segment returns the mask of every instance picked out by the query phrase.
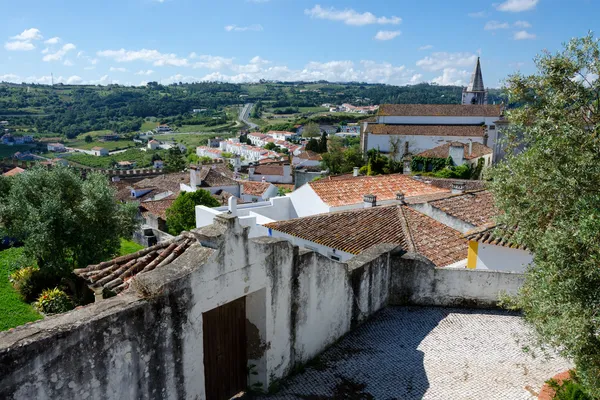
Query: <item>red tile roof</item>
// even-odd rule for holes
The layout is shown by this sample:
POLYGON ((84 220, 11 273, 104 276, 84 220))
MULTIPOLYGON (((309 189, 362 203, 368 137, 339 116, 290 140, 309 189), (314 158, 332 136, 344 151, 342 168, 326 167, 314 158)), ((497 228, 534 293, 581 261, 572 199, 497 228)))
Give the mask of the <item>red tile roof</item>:
POLYGON ((487 155, 492 154, 493 150, 489 147, 477 142, 472 142, 472 150, 470 155, 469 152, 469 144, 458 142, 450 142, 452 143, 447 143, 428 150, 426 150, 416 155, 419 156, 433 158, 445 158, 449 157, 450 149, 451 146, 462 147, 464 148, 464 158, 468 160, 475 159, 487 155))
POLYGON ((328 180, 324 179, 317 181, 308 183, 311 187, 321 199, 325 203, 332 207, 356 204, 363 202, 363 196, 367 194, 372 194, 377 196, 377 201, 392 200, 396 199, 396 194, 400 192, 404 193, 405 197, 418 196, 428 194, 448 192, 447 189, 438 188, 415 180, 406 175, 398 174, 391 175, 367 176, 354 177, 350 179, 328 180))
POLYGON ((261 196, 270 188, 271 184, 266 182, 242 181, 238 182, 242 185, 242 194, 257 196, 261 196))
POLYGON ((494 200, 491 192, 484 190, 458 194, 442 199, 429 202, 430 205, 442 211, 451 216, 466 222, 474 226, 481 226, 492 223, 494 218, 498 215, 498 211, 494 204, 494 200))
POLYGON ((442 224, 427 216, 405 206, 384 206, 329 213, 266 224, 265 227, 332 248, 354 254, 358 254, 377 244, 386 243, 397 244, 407 251, 416 252, 430 259, 436 266, 441 267, 466 259, 467 255, 467 240, 457 231, 442 224))
POLYGON ((473 137, 483 137, 485 133, 485 126, 481 125, 411 125, 389 124, 369 124, 366 129, 366 132, 377 135, 394 135, 423 136, 450 136, 473 137))
POLYGON ((470 105, 448 104, 381 104, 377 114, 379 116, 471 116, 494 117, 498 117, 503 114, 501 105, 470 105))
POLYGON ((284 174, 284 167, 285 166, 281 165, 263 164, 265 165, 260 165, 256 166, 254 171, 254 175, 266 175, 283 176, 284 174))
POLYGON ((19 167, 16 167, 4 173, 3 176, 9 177, 10 176, 14 176, 22 173, 26 171, 25 170, 19 167))
POLYGON ((150 213, 165 220, 166 220, 166 210, 171 207, 176 198, 175 194, 170 196, 164 199, 151 201, 147 201, 140 203, 140 210, 142 213, 145 211, 150 213))
POLYGON ((527 247, 517 244, 513 237, 517 230, 517 228, 512 229, 508 229, 504 227, 500 227, 493 224, 488 224, 470 231, 465 234, 465 238, 471 241, 474 241, 485 244, 489 244, 498 246, 523 250, 527 250, 527 247))
POLYGON ((105 149, 102 147, 94 147, 90 150, 95 151, 100 151, 105 149))
POLYGON ((322 157, 321 154, 313 152, 313 151, 308 150, 300 153, 297 157, 301 159, 315 161, 322 161, 322 157))

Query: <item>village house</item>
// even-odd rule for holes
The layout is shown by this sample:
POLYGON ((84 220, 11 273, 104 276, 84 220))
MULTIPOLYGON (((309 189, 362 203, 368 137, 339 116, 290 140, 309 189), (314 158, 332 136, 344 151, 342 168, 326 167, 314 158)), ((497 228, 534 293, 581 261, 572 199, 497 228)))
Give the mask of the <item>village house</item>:
POLYGON ((487 104, 487 97, 478 60, 475 72, 468 87, 463 94, 463 104, 385 104, 380 106, 373 122, 364 122, 361 132, 361 148, 364 153, 372 149, 378 149, 385 154, 395 153, 398 160, 410 154, 416 154, 447 143, 456 142, 466 143, 476 142, 492 149, 492 163, 503 158, 503 151, 500 145, 502 127, 508 123, 504 118, 503 106, 487 104))
POLYGON ((295 167, 316 167, 320 166, 322 162, 322 158, 321 154, 308 150, 304 150, 306 151, 299 152, 298 155, 294 155, 292 159, 292 165, 295 167))
POLYGON ((116 163, 117 169, 125 170, 129 170, 134 168, 135 166, 135 162, 125 161, 120 161, 116 163))
POLYGON ((153 167, 156 169, 162 169, 164 167, 164 163, 163 160, 157 160, 153 161, 153 167))
POLYGON ((156 230, 163 232, 167 232, 166 218, 166 210, 172 206, 176 198, 175 194, 160 200, 151 200, 140 203, 139 208, 140 213, 144 221, 144 225, 156 230))
POLYGON ((219 143, 225 140, 224 138, 220 137, 217 137, 213 138, 209 138, 207 141, 207 143, 208 147, 213 148, 217 148, 219 147, 219 143))
POLYGON ((208 157, 212 159, 223 159, 222 155, 223 151, 217 148, 210 147, 206 146, 198 146, 196 149, 196 153, 198 157, 208 157))
POLYGON ((278 187, 268 182, 240 181, 239 180, 241 195, 240 197, 243 203, 253 203, 261 201, 266 201, 273 197, 277 197, 279 192, 278 187))
POLYGON ((96 146, 91 149, 93 155, 98 156, 107 156, 109 155, 109 151, 106 149, 102 147, 98 147, 96 146))
POLYGON ((60 143, 48 143, 47 146, 47 150, 50 152, 65 152, 66 149, 64 145, 60 143))
POLYGON ((105 134, 98 136, 98 140, 101 141, 105 142, 108 141, 117 141, 121 138, 120 137, 117 133, 108 133, 110 134, 105 134))
POLYGON ((189 171, 189 182, 181 183, 180 187, 180 191, 193 192, 199 189, 203 189, 208 191, 213 195, 230 197, 232 195, 238 198, 240 197, 240 184, 234 179, 231 171, 223 164, 213 164, 215 165, 194 166, 190 166, 189 171))
POLYGON ((172 196, 176 197, 180 193, 182 184, 189 184, 190 180, 190 174, 186 172, 180 172, 176 173, 162 174, 154 177, 131 181, 127 180, 120 180, 112 181, 111 185, 116 188, 117 192, 117 200, 141 203, 146 201, 161 200, 169 198, 172 196))
POLYGON ((256 162, 265 159, 270 158, 274 160, 278 160, 282 158, 282 156, 276 152, 267 150, 260 147, 243 144, 239 143, 239 140, 235 139, 231 139, 219 143, 219 149, 224 152, 228 152, 243 157, 246 163, 256 162))
POLYGON ((149 141, 148 140, 147 147, 150 150, 155 150, 159 149, 160 146, 160 142, 156 140, 153 139, 149 141))
POLYGON ((25 172, 25 169, 18 167, 16 167, 2 174, 3 176, 8 177, 15 176, 24 172, 25 172))
POLYGON ((498 227, 494 223, 490 223, 468 232, 465 236, 468 241, 469 246, 467 268, 472 269, 479 269, 499 271, 519 272, 521 273, 525 272, 528 266, 533 263, 533 255, 527 248, 518 245, 511 239, 515 231, 514 230, 498 227))
MULTIPOLYGON (((451 158, 454 166, 467 165, 472 168, 476 167, 480 159, 483 159, 483 166, 490 166, 492 162, 493 150, 485 145, 470 140, 468 143, 456 142, 452 142, 441 145, 431 149, 426 150, 415 155, 423 158, 444 159, 451 158)), ((419 167, 418 171, 431 171, 433 167, 430 164, 419 167)))
POLYGON ((288 164, 277 164, 274 163, 270 164, 260 164, 256 166, 249 166, 248 171, 249 175, 248 179, 251 181, 264 181, 272 183, 276 183, 289 184, 293 183, 292 167, 288 164))
POLYGON ((163 133, 170 132, 173 130, 166 124, 160 124, 162 125, 158 125, 155 129, 156 133, 163 133))

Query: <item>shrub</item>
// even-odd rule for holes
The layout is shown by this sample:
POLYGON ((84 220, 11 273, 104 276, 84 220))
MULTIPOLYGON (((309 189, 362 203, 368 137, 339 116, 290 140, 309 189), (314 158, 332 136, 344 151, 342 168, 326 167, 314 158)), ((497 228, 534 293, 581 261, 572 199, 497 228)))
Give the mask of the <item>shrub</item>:
POLYGON ((571 372, 571 378, 567 379, 560 383, 553 379, 552 379, 547 382, 550 387, 556 392, 554 398, 556 400, 593 400, 586 392, 583 387, 580 383, 575 373, 571 372))
POLYGON ((31 281, 32 277, 39 269, 35 266, 28 266, 16 270, 9 275, 9 280, 12 285, 18 292, 22 293, 23 288, 27 287, 31 281))
POLYGON ((63 291, 57 288, 52 289, 48 289, 44 290, 37 300, 34 305, 39 311, 45 314, 51 314, 62 313, 71 310, 73 306, 72 302, 68 295, 63 291))

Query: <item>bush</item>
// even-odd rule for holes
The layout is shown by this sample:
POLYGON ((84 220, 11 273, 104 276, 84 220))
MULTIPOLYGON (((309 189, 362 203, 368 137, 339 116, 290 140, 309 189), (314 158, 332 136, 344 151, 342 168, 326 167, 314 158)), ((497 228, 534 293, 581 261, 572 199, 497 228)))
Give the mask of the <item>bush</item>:
POLYGON ((9 275, 9 280, 12 285, 16 290, 22 294, 23 288, 28 287, 33 275, 40 270, 35 266, 28 266, 16 270, 9 275))
POLYGON ((37 300, 34 305, 39 311, 45 314, 51 314, 62 313, 73 309, 73 304, 71 300, 67 294, 63 291, 57 288, 52 289, 48 289, 44 290, 37 300))
POLYGON ((592 398, 585 392, 576 375, 571 370, 571 379, 564 380, 562 383, 560 383, 552 379, 547 382, 548 384, 556 393, 553 400, 592 400, 592 398))

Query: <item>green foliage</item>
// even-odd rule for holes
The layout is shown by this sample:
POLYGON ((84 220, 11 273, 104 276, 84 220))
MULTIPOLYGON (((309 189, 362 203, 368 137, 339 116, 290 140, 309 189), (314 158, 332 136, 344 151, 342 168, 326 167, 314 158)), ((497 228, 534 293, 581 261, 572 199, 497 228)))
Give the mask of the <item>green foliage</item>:
POLYGON ((227 159, 234 158, 234 154, 229 152, 222 152, 221 155, 224 159, 227 159))
POLYGON ((195 215, 195 206, 202 205, 209 207, 216 207, 220 206, 219 201, 214 198, 208 190, 200 189, 194 192, 182 192, 173 203, 171 207, 166 210, 166 221, 170 235, 178 235, 183 231, 193 229, 196 227, 195 215))
POLYGON ((281 187, 279 187, 278 190, 278 196, 284 196, 288 193, 289 193, 293 192, 289 189, 281 187))
POLYGON ((452 167, 446 167, 443 169, 434 173, 433 176, 442 178, 459 179, 470 179, 472 174, 470 167, 465 164, 464 165, 452 167))
POLYGON ((270 142, 268 143, 263 147, 267 150, 272 150, 276 148, 277 147, 274 142, 270 142))
POLYGON ((58 288, 52 289, 45 289, 38 298, 34 305, 36 309, 45 314, 54 314, 66 312, 74 308, 72 301, 66 293, 58 288))
POLYGON ((477 180, 481 178, 484 166, 485 166, 485 159, 483 158, 479 158, 476 166, 471 172, 471 179, 477 180))
POLYGON ((164 161, 164 170, 170 173, 183 171, 187 167, 187 163, 186 159, 179 149, 178 147, 171 147, 167 152, 166 157, 164 161))
POLYGON ((334 135, 328 141, 328 152, 322 154, 323 161, 322 163, 324 168, 329 169, 330 173, 334 174, 347 173, 352 172, 354 167, 361 167, 364 163, 362 154, 357 147, 345 148, 343 145, 343 139, 334 135))
POLYGON ((87 143, 91 143, 93 142, 93 138, 89 135, 86 135, 85 138, 85 142, 87 143))
POLYGON ((167 152, 163 150, 151 151, 141 151, 138 149, 132 149, 106 157, 101 157, 80 153, 69 153, 66 157, 69 161, 89 167, 93 168, 106 169, 114 168, 117 162, 122 161, 129 161, 135 163, 136 168, 144 168, 152 166, 152 159, 155 154, 163 155, 167 152))
POLYGON ((23 248, 10 248, 0 252, 0 331, 21 325, 27 322, 38 320, 42 317, 28 304, 24 302, 18 292, 14 289, 9 281, 9 275, 22 265, 23 252, 23 248))
POLYGON ((319 137, 321 134, 321 132, 318 124, 314 122, 310 122, 305 125, 304 126, 302 132, 302 137, 306 138, 310 138, 319 137))
POLYGON ((306 143, 305 148, 305 150, 310 151, 316 152, 316 153, 320 152, 320 147, 318 139, 312 138, 306 143))
POLYGON ((591 34, 584 38, 571 40, 562 51, 556 54, 545 53, 536 58, 538 73, 530 76, 516 75, 510 77, 507 82, 510 102, 521 106, 510 111, 507 115, 512 124, 507 132, 507 155, 504 162, 489 170, 490 184, 498 206, 504 213, 499 216, 499 222, 518 229, 512 238, 516 243, 527 246, 534 253, 534 264, 528 268, 525 281, 517 300, 527 320, 535 329, 542 343, 555 347, 565 356, 573 360, 582 385, 592 398, 600 398, 600 319, 597 314, 600 309, 600 197, 600 156, 598 98, 600 98, 600 80, 590 81, 588 77, 600 74, 600 50, 598 40, 591 34), (525 150, 518 154, 512 150, 520 147, 525 150))
POLYGON ((420 171, 427 172, 436 172, 447 167, 452 166, 452 160, 450 157, 446 158, 429 157, 417 156, 412 156, 411 165, 411 171, 416 172, 420 171))
POLYGON ((130 240, 122 239, 120 241, 120 248, 118 254, 120 256, 131 254, 136 252, 144 248, 144 247, 130 240))
POLYGON ((565 380, 560 383, 553 379, 549 380, 547 383, 555 392, 554 400, 593 400, 592 397, 587 394, 584 388, 581 384, 576 374, 572 370, 570 373, 570 379, 565 380))
POLYGON ((116 203, 114 189, 110 187, 105 176, 91 172, 85 181, 74 171, 66 167, 55 167, 51 169, 36 167, 14 177, 9 193, 0 205, 0 219, 11 236, 24 241, 26 254, 36 261, 42 271, 51 270, 58 276, 63 271, 70 271, 75 266, 87 266, 115 253, 119 246, 119 237, 130 236, 137 224, 136 219, 137 209, 136 205, 116 203))

